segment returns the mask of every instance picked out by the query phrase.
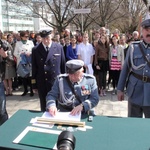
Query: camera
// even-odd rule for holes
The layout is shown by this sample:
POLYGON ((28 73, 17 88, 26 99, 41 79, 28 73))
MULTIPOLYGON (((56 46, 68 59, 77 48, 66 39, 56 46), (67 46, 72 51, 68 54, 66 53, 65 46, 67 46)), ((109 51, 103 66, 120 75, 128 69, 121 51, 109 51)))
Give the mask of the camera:
POLYGON ((57 149, 60 150, 74 150, 75 148, 76 139, 72 133, 73 132, 67 131, 62 131, 58 137, 57 144, 57 149))
POLYGON ((0 48, 3 48, 4 51, 7 51, 9 49, 8 44, 6 41, 2 40, 0 40, 0 48))

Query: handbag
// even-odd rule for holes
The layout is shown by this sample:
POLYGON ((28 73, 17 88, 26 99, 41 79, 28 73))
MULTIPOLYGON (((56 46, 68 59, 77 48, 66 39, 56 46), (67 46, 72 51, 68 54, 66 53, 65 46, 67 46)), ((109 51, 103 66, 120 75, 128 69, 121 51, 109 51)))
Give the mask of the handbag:
POLYGON ((17 68, 17 73, 19 76, 24 78, 29 77, 31 69, 31 65, 29 64, 25 64, 19 63, 18 67, 17 68))

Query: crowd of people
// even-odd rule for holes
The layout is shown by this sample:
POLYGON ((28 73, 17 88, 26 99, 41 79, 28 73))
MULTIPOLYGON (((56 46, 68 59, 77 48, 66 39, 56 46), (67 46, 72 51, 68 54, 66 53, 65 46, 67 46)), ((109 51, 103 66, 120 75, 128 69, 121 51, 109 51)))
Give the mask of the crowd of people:
MULTIPOLYGON (((117 29, 110 34, 108 34, 106 27, 102 27, 97 30, 93 30, 92 37, 89 37, 88 31, 82 34, 78 29, 74 35, 73 33, 67 29, 64 32, 60 34, 55 30, 42 30, 37 33, 26 31, 21 31, 17 33, 9 33, 1 34, 1 40, 7 42, 8 48, 6 51, 8 59, 5 59, 4 87, 5 91, 5 96, 13 96, 13 90, 18 88, 19 84, 23 85, 24 90, 21 96, 26 96, 29 90, 30 92, 30 96, 34 96, 34 93, 38 91, 39 96, 40 100, 41 111, 45 111, 47 109, 47 105, 46 101, 48 101, 46 97, 49 92, 53 90, 53 86, 58 75, 66 73, 66 63, 71 60, 82 60, 84 64, 83 67, 83 72, 92 76, 95 76, 97 83, 97 91, 100 97, 106 96, 108 87, 108 90, 111 84, 113 88, 112 94, 117 94, 117 88, 120 75, 122 69, 124 64, 125 59, 128 53, 128 49, 133 42, 139 41, 144 37, 140 37, 139 32, 135 31, 131 34, 126 34, 120 33, 117 29), (28 57, 29 62, 32 66, 29 76, 25 77, 19 77, 17 73, 17 68, 20 62, 23 61, 24 56, 28 57)), ((95 105, 94 103, 93 107, 89 107, 91 110, 95 105)), ((84 104, 85 108, 87 106, 84 104)))

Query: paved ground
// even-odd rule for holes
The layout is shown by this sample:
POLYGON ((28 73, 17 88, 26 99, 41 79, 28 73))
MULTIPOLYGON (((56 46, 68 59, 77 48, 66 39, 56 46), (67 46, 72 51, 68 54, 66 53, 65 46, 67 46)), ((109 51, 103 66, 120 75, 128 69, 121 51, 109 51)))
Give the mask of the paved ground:
MULTIPOLYGON (((121 101, 117 101, 117 96, 111 94, 111 91, 107 91, 107 96, 101 97, 99 103, 95 109, 97 115, 108 116, 112 116, 127 117, 127 101, 125 100, 126 101, 119 102, 121 101)), ((22 90, 21 88, 17 91, 13 91, 13 96, 7 96, 6 99, 6 105, 9 116, 10 118, 17 110, 21 109, 36 110, 40 110, 40 107, 38 95, 36 94, 32 97, 29 96, 29 94, 25 96, 19 96, 22 94, 22 90)), ((126 100, 126 96, 125 98, 126 100)))

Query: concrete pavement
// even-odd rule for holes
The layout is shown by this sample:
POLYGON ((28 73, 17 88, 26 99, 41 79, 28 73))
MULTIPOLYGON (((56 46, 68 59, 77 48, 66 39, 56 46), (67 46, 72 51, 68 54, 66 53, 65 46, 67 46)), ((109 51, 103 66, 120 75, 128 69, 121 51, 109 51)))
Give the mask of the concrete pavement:
MULTIPOLYGON (((127 102, 126 100, 121 102, 117 100, 117 96, 111 94, 111 90, 109 91, 107 91, 106 96, 102 97, 100 97, 100 99, 99 103, 95 109, 97 115, 106 116, 114 116, 123 117, 127 117, 127 102)), ((29 93, 25 96, 20 96, 23 92, 22 88, 21 88, 17 91, 13 91, 13 96, 7 96, 6 99, 6 108, 10 118, 16 111, 20 109, 35 110, 40 110, 40 107, 38 95, 36 94, 32 97, 30 97, 29 93)), ((125 95, 125 99, 127 98, 125 95)))

